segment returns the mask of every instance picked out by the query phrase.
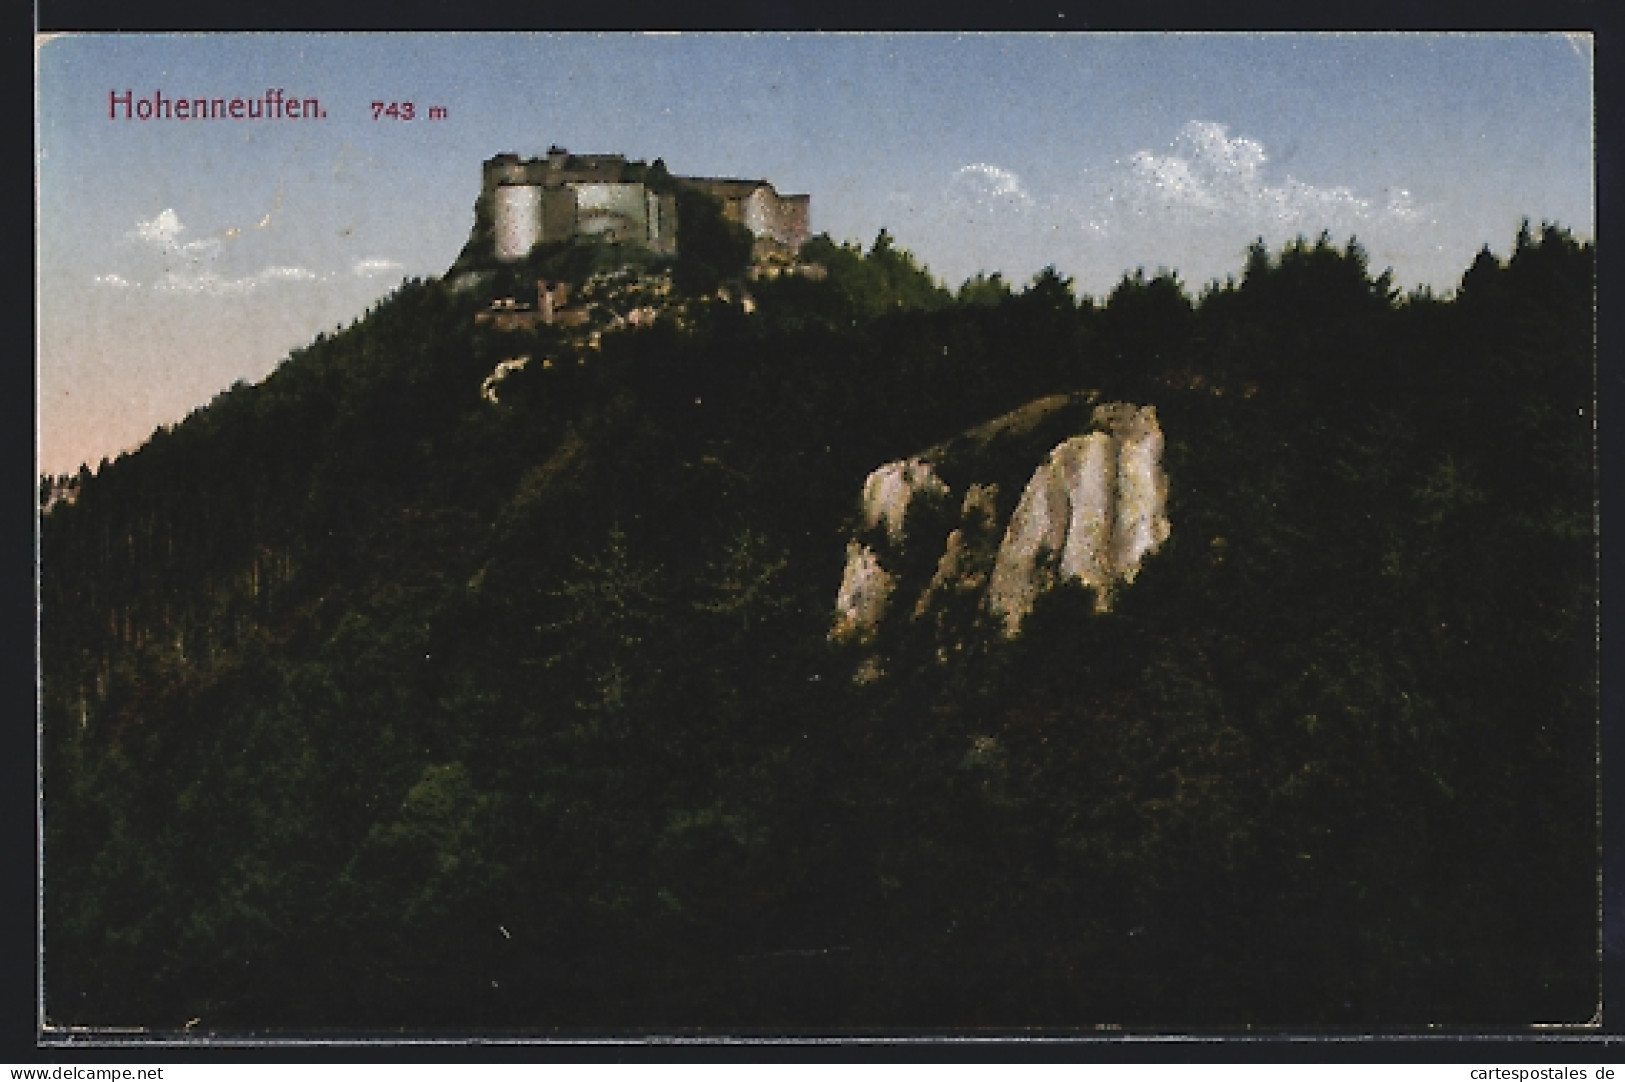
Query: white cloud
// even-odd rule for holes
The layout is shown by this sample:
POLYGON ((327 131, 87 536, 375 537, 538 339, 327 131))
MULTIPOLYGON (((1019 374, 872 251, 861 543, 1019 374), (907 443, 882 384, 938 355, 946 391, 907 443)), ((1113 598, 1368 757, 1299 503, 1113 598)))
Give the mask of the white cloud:
POLYGON ((942 239, 916 247, 933 271, 953 283, 977 271, 1000 271, 1016 282, 1049 263, 1065 270, 1084 291, 1103 296, 1126 269, 1161 267, 1177 270, 1188 283, 1220 279, 1239 270, 1248 244, 1261 236, 1271 248, 1325 231, 1338 242, 1356 236, 1377 267, 1394 266, 1399 273, 1418 273, 1405 264, 1414 251, 1437 245, 1438 208, 1415 197, 1401 185, 1363 188, 1354 182, 1311 182, 1286 172, 1263 141, 1209 120, 1195 120, 1171 132, 1169 142, 1079 169, 1059 184, 984 160, 951 169, 937 195, 918 206, 915 234, 898 234, 908 241, 919 235, 942 239))
POLYGON ((369 277, 392 273, 403 269, 403 263, 387 258, 374 257, 359 260, 352 266, 352 271, 356 276, 369 277))
MULTIPOLYGON (((146 251, 125 273, 111 272, 96 276, 96 284, 121 289, 149 289, 165 293, 213 296, 242 296, 269 284, 333 281, 337 273, 321 273, 302 266, 274 263, 247 273, 226 273, 221 256, 225 238, 234 240, 232 248, 239 263, 253 258, 254 243, 247 240, 240 229, 228 229, 221 235, 193 241, 182 239, 188 228, 174 208, 167 208, 148 220, 140 221, 124 236, 146 251)), ((351 270, 358 276, 376 275, 400 268, 400 264, 388 259, 374 258, 358 261, 351 270)))
POLYGON ((129 236, 148 243, 162 250, 174 247, 178 236, 185 228, 172 208, 166 208, 149 221, 139 222, 129 236))
POLYGON ((173 208, 166 208, 149 221, 140 221, 126 237, 142 242, 164 254, 182 253, 194 256, 218 251, 221 241, 216 237, 181 243, 178 237, 187 229, 173 208))
POLYGON ((1286 175, 1279 184, 1266 183, 1265 168, 1269 160, 1262 143, 1243 136, 1231 137, 1225 125, 1192 120, 1182 128, 1168 153, 1159 155, 1142 149, 1131 156, 1122 187, 1127 205, 1136 215, 1197 213, 1315 229, 1366 222, 1409 220, 1420 215, 1407 192, 1399 189, 1382 202, 1360 196, 1347 186, 1319 187, 1286 175))
POLYGON ((244 295, 266 284, 281 281, 316 281, 324 277, 305 268, 285 266, 271 266, 249 275, 234 277, 225 277, 209 272, 167 272, 152 288, 165 292, 223 296, 244 295))
POLYGON ((1024 209, 1032 204, 1032 198, 1015 172, 990 163, 978 162, 960 167, 955 173, 949 188, 949 201, 971 204, 986 208, 1024 209))
POLYGON ((256 277, 266 281, 277 280, 314 280, 319 277, 316 273, 304 268, 298 267, 272 266, 261 271, 256 277))
POLYGON ((1385 207, 1386 211, 1390 216, 1403 220, 1407 220, 1420 217, 1421 211, 1416 207, 1410 192, 1405 189, 1397 189, 1389 192, 1385 207))

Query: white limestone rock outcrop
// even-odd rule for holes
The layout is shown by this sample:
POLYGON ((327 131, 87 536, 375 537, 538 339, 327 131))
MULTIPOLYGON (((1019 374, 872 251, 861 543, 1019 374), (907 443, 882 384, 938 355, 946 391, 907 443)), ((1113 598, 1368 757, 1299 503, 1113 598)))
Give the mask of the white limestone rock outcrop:
MULTIPOLYGON (((861 522, 865 531, 884 530, 883 538, 876 542, 894 553, 902 543, 905 519, 912 501, 922 493, 946 495, 949 491, 928 461, 915 457, 886 463, 870 473, 863 486, 861 522)), ((834 639, 867 639, 877 626, 896 587, 896 577, 881 565, 881 553, 856 539, 848 543, 846 564, 836 604, 837 614, 830 636, 834 639)))
POLYGON ((882 567, 875 552, 859 542, 851 541, 847 547, 847 559, 836 603, 837 615, 830 637, 834 639, 867 638, 878 625, 895 585, 894 577, 882 567))
POLYGON ((922 491, 945 495, 949 492, 930 463, 917 457, 887 463, 870 473, 864 484, 863 505, 865 527, 872 529, 883 524, 890 544, 901 543, 906 512, 914 497, 922 491))
POLYGON ((998 550, 987 597, 990 610, 1006 619, 1007 628, 1014 632, 1038 595, 1052 586, 1058 574, 1101 587, 1107 580, 1107 553, 1111 532, 1111 499, 1115 478, 1107 476, 1113 455, 1112 439, 1101 432, 1070 438, 1052 450, 1027 483, 998 550))
POLYGON ((1104 430, 1063 441, 1033 474, 1013 515, 997 556, 988 596, 989 609, 1004 618, 1007 632, 1015 633, 1039 595, 1060 580, 1075 580, 1095 589, 1097 611, 1109 611, 1117 584, 1133 582, 1144 556, 1156 550, 1171 533, 1165 511, 1167 484, 1160 463, 1163 439, 1154 408, 1115 403, 1096 408, 1094 422, 1104 430))
POLYGON ((1116 591, 1134 580, 1145 556, 1156 551, 1171 533, 1166 513, 1167 481, 1161 466, 1163 438, 1154 407, 1120 403, 1095 404, 1091 396, 1075 406, 1064 396, 1039 401, 968 433, 952 444, 880 466, 864 480, 861 523, 867 537, 849 542, 832 639, 871 639, 899 589, 905 586, 915 602, 906 609, 912 619, 927 617, 947 596, 979 595, 978 605, 1013 636, 1040 596, 1061 581, 1076 581, 1094 589, 1097 612, 1110 610, 1116 591), (1000 450, 993 459, 994 436, 1032 428, 1027 454, 1040 450, 1038 422, 1068 423, 1091 430, 1056 443, 1030 477, 1001 535, 996 483, 969 482, 955 525, 946 526, 943 539, 905 537, 904 521, 912 502, 922 494, 953 496, 938 469, 956 464, 961 475, 981 467, 1008 476, 1012 461, 1000 450), (923 567, 906 584, 883 564, 902 566, 890 558, 922 543, 941 553, 927 583, 923 567))

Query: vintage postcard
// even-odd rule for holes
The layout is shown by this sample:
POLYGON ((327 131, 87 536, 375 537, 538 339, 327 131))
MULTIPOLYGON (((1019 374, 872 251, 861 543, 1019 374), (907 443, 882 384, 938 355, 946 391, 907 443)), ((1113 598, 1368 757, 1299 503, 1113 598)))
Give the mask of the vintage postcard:
POLYGON ((1593 41, 1588 33, 966 34, 80 34, 37 39, 41 1040, 297 1040, 382 1032, 533 1040, 674 1035, 1050 1035, 1591 1030, 1600 1023, 1593 41))

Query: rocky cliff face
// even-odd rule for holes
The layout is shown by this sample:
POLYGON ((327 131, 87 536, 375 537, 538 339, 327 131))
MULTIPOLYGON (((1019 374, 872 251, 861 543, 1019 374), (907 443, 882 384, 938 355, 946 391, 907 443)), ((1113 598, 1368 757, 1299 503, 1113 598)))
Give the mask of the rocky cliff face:
MULTIPOLYGON (((919 456, 884 464, 869 474, 863 487, 861 521, 864 534, 874 536, 873 544, 894 554, 900 551, 904 542, 904 517, 918 494, 946 495, 949 491, 930 463, 919 456)), ((837 616, 834 637, 867 637, 878 624, 897 585, 897 575, 883 567, 880 553, 868 542, 855 539, 848 544, 847 561, 837 599, 837 616)))
POLYGON ((1014 634, 1038 595, 1060 579, 1073 579, 1095 589, 1097 611, 1108 611, 1118 583, 1132 583, 1146 554, 1158 548, 1171 531, 1165 514, 1166 482, 1160 463, 1163 439, 1154 408, 1114 403, 1097 407, 1093 421, 1103 430, 1068 439, 1056 447, 1029 480, 999 549, 988 594, 989 609, 1005 618, 1007 631, 1014 634))
POLYGON ((910 610, 915 620, 929 615, 945 595, 975 593, 979 604, 1013 636, 1040 595, 1062 581, 1076 581, 1094 589, 1097 611, 1110 610, 1116 590, 1135 579, 1143 560, 1169 537, 1170 525, 1165 513, 1167 481, 1161 467, 1163 438, 1154 407, 1120 403, 1095 404, 1088 396, 1060 396, 1035 402, 944 445, 876 468, 864 482, 860 535, 849 542, 847 563, 837 598, 833 638, 863 641, 873 636, 900 590, 909 590, 908 568, 926 546, 941 553, 927 583, 918 590, 910 610), (1033 470, 1000 534, 999 484, 991 478, 969 479, 978 473, 1009 475, 1011 459, 1050 429, 1071 422, 1073 433, 1054 445, 1033 470), (922 497, 947 511, 919 527, 945 529, 943 537, 909 536, 905 518, 922 497), (953 517, 954 491, 943 475, 951 473, 965 476, 964 495, 953 517), (1092 407, 1083 425, 1080 407, 1092 407))

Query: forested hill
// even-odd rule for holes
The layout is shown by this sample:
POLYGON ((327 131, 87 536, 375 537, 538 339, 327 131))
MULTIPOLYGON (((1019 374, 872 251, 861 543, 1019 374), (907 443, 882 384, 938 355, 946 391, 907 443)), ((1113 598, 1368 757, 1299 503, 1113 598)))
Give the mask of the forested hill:
POLYGON ((1451 296, 1399 295, 1356 246, 1314 241, 1248 252, 1235 280, 1192 294, 1173 276, 1130 275, 1098 303, 1051 270, 1016 291, 994 276, 945 291, 883 234, 868 251, 818 238, 802 256, 828 269, 685 298, 682 318, 604 332, 596 346, 555 326, 508 328, 475 319, 489 298, 446 281, 408 281, 369 313, 91 474, 41 483, 46 1015, 53 1024, 242 1027, 882 1027, 1585 1022, 1597 1007, 1596 684, 1592 443, 1593 249, 1550 225, 1520 233, 1506 259, 1482 251, 1451 296), (976 610, 892 623, 879 642, 885 676, 855 682, 856 649, 828 638, 859 491, 870 470, 1046 395, 1083 390, 1155 408, 1165 435, 1170 537, 1106 614, 1075 588, 1049 593, 1008 641, 976 610), (945 664, 937 647, 944 619, 970 647, 945 664))

